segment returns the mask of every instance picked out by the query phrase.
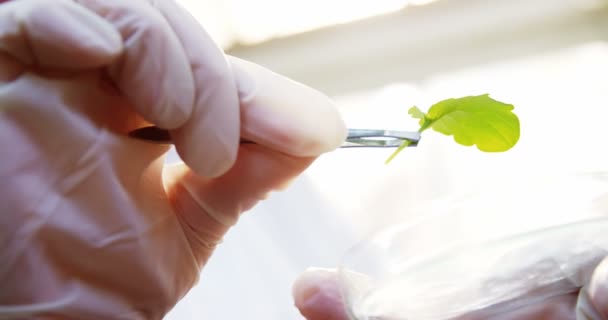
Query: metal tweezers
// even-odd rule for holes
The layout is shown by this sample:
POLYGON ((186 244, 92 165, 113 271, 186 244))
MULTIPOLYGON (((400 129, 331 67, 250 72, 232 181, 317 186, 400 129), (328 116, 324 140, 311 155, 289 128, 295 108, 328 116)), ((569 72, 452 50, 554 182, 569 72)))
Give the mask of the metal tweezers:
MULTIPOLYGON (((409 147, 417 146, 421 136, 419 132, 415 131, 402 131, 378 129, 349 129, 347 137, 344 142, 340 147, 342 148, 365 147, 381 147, 388 148, 401 146, 405 141, 409 141, 409 147)), ((151 142, 161 144, 172 144, 172 140, 168 131, 154 126, 149 126, 134 130, 128 134, 132 137, 151 142)), ((241 140, 241 143, 255 143, 247 140, 241 140)))

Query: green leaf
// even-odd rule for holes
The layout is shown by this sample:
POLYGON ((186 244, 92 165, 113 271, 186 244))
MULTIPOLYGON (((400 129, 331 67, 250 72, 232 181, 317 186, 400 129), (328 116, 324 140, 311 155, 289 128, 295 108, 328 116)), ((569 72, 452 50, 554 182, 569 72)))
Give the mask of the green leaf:
POLYGON ((447 99, 432 106, 426 115, 429 127, 438 132, 448 135, 452 135, 457 143, 466 146, 476 145, 479 150, 486 152, 503 152, 509 150, 518 142, 520 135, 520 125, 518 117, 512 111, 514 106, 490 98, 488 94, 477 96, 470 96, 457 99, 447 99))
MULTIPOLYGON (((483 95, 462 97, 444 100, 433 105, 426 114, 415 106, 409 109, 408 113, 415 119, 420 119, 419 123, 420 127, 418 131, 422 133, 429 128, 446 135, 451 135, 457 143, 466 146, 476 145, 479 150, 486 152, 503 152, 509 150, 518 142, 520 135, 520 125, 518 117, 513 112, 514 106, 490 98, 488 94, 483 95)), ((386 164, 394 159, 396 155, 409 146, 410 142, 406 141, 387 159, 386 164)))
POLYGON ((408 114, 409 114, 414 118, 422 120, 424 120, 426 116, 424 112, 419 109, 418 107, 414 106, 409 109, 408 114))

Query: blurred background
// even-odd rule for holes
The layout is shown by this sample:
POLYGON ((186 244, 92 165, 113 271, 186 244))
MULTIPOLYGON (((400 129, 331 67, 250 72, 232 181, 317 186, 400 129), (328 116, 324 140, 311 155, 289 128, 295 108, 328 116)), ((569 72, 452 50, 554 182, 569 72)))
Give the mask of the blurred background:
MULTIPOLYGON (((606 142, 608 135, 608 0, 329 0, 180 0, 229 54, 252 61, 320 90, 335 99, 350 128, 389 128, 416 131, 417 123, 406 114, 413 104, 425 111, 433 103, 446 98, 488 93, 494 98, 513 104, 521 122, 521 139, 515 148, 506 153, 487 154, 455 144, 451 138, 430 131, 425 133, 419 147, 406 150, 388 166, 383 163, 393 150, 340 150, 323 156, 287 190, 277 193, 243 216, 241 222, 227 236, 203 272, 200 282, 168 316, 168 320, 205 319, 301 319, 292 302, 291 285, 296 276, 310 266, 336 267, 344 253, 371 232, 399 222, 407 221, 425 213, 415 208, 463 190, 489 190, 500 185, 502 176, 522 180, 539 172, 558 173, 608 169, 606 142)), ((536 219, 551 219, 551 212, 534 212, 536 219)), ((178 161, 174 153, 168 161, 178 161)), ((441 234, 449 242, 449 232, 441 234)))

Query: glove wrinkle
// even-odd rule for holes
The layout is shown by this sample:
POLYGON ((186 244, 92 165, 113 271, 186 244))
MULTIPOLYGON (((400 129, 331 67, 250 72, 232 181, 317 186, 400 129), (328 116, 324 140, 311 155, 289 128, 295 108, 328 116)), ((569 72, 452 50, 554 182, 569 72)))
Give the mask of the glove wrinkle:
POLYGON ((69 294, 55 300, 47 302, 20 305, 0 306, 0 320, 7 319, 32 319, 40 316, 44 314, 48 315, 51 314, 56 313, 77 301, 77 291, 70 291, 69 294))

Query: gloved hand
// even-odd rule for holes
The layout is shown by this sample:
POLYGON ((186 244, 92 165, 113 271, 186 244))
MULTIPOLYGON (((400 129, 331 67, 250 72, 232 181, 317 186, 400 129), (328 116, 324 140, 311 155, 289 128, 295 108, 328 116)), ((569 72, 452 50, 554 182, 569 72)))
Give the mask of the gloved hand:
MULTIPOLYGON (((531 301, 530 304, 514 310, 500 313, 490 308, 478 311, 458 317, 454 320, 539 320, 543 319, 552 320, 608 320, 608 258, 606 258, 592 271, 581 270, 583 278, 588 279, 588 284, 578 293, 553 297, 541 302, 531 301)), ((294 297, 296 305, 307 320, 349 320, 340 291, 337 274, 334 270, 311 269, 300 276, 294 285, 294 297)))
POLYGON ((18 0, 0 4, 0 143, 3 147, 0 182, 0 318, 121 319, 161 319, 198 280, 199 272, 226 231, 236 222, 240 214, 273 191, 284 187, 319 155, 337 147, 345 136, 345 126, 330 101, 322 94, 241 60, 226 57, 194 19, 171 0, 54 0, 18 0), (132 130, 150 123, 169 129, 184 164, 164 167, 164 156, 169 147, 136 140, 125 135, 132 130), (239 146, 239 136, 258 143, 239 146))

